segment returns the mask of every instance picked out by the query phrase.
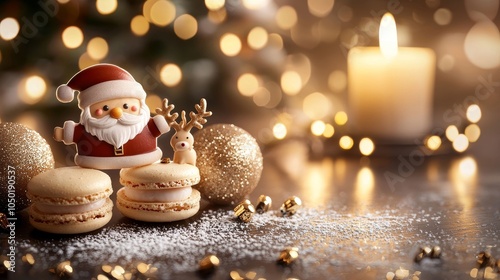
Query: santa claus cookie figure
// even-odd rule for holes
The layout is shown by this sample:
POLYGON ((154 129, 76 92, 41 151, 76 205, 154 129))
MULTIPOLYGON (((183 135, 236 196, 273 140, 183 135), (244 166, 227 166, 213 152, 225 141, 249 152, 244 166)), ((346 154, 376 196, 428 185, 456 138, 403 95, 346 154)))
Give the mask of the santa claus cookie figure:
POLYGON ((157 146, 157 137, 169 131, 170 127, 164 117, 160 115, 151 118, 149 109, 145 102, 146 94, 141 85, 125 70, 115 65, 109 64, 97 64, 82 70, 76 74, 64 85, 59 86, 56 93, 58 100, 64 103, 71 102, 74 97, 74 92, 78 90, 78 106, 82 111, 79 124, 72 121, 65 121, 63 128, 56 127, 54 131, 55 140, 62 141, 67 145, 76 144, 77 150, 74 162, 80 167, 100 169, 118 169, 146 165, 158 161, 162 156, 162 152, 157 146))

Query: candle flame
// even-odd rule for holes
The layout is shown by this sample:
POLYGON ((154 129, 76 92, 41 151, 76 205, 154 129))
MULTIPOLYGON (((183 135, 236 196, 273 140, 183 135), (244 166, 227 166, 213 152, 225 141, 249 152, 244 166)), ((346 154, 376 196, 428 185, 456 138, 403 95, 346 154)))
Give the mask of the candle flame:
POLYGON ((392 14, 386 12, 381 20, 379 31, 379 42, 381 51, 384 56, 388 58, 392 58, 396 56, 398 52, 398 47, 397 32, 395 20, 392 14))

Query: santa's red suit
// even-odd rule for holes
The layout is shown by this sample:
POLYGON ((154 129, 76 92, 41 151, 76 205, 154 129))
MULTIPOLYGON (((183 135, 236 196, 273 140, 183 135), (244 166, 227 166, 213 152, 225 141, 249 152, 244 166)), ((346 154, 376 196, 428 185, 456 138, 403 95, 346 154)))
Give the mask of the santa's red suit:
POLYGON ((72 121, 66 121, 64 124, 64 131, 63 140, 65 144, 76 144, 77 149, 77 153, 75 157, 75 163, 81 167, 85 167, 101 169, 120 169, 126 167, 147 165, 155 162, 161 159, 162 155, 161 151, 157 146, 157 137, 169 131, 169 127, 164 117, 159 115, 150 119, 148 123, 141 132, 124 144, 123 147, 116 148, 112 145, 106 142, 101 140, 87 132, 82 124, 78 124, 72 121))

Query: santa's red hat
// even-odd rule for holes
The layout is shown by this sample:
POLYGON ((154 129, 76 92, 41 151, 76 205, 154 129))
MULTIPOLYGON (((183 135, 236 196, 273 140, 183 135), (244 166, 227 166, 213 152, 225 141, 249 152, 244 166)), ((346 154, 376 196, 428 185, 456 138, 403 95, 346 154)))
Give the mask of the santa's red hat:
POLYGON ((57 98, 60 102, 67 103, 73 101, 75 91, 79 92, 78 96, 79 106, 82 109, 98 102, 119 98, 136 98, 141 100, 145 99, 146 94, 141 85, 125 70, 113 64, 97 64, 82 70, 76 74, 65 84, 59 86, 56 91, 57 98))

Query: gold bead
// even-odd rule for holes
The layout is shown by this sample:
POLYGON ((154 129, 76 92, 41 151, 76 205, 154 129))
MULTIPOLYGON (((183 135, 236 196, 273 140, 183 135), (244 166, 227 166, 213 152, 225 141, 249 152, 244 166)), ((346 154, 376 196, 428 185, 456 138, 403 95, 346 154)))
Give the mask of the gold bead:
POLYGON ((161 163, 168 164, 171 162, 170 158, 162 158, 161 161, 161 163))
POLYGON ((255 208, 254 207, 249 200, 245 200, 234 208, 234 215, 240 219, 242 221, 246 223, 250 222, 255 212, 255 208))
POLYGON ((302 203, 301 199, 300 198, 296 196, 291 196, 293 197, 288 198, 282 205, 280 209, 282 215, 285 216, 290 216, 295 214, 297 210, 301 207, 302 203))
POLYGON ((71 277, 73 273, 73 269, 71 265, 70 261, 64 261, 60 263, 59 263, 56 268, 54 272, 57 276, 62 277, 71 277))
POLYGON ((199 263, 199 267, 198 271, 203 274, 210 274, 214 272, 216 268, 220 265, 220 261, 218 257, 216 255, 210 254, 201 259, 199 263))
POLYGON ((31 265, 34 265, 35 261, 34 257, 32 256, 34 255, 27 253, 29 254, 27 254, 23 256, 22 257, 22 261, 27 263, 31 265))
POLYGON ((290 264, 298 258, 298 248, 296 247, 289 247, 291 248, 287 248, 282 251, 281 252, 277 261, 279 262, 277 263, 289 265, 290 264))
POLYGON ((440 258, 442 251, 441 247, 436 245, 432 249, 431 256, 429 257, 434 258, 440 258))
POLYGON ((268 196, 264 195, 260 195, 258 201, 258 202, 255 208, 257 213, 261 214, 268 211, 271 207, 272 203, 272 199, 268 196))

